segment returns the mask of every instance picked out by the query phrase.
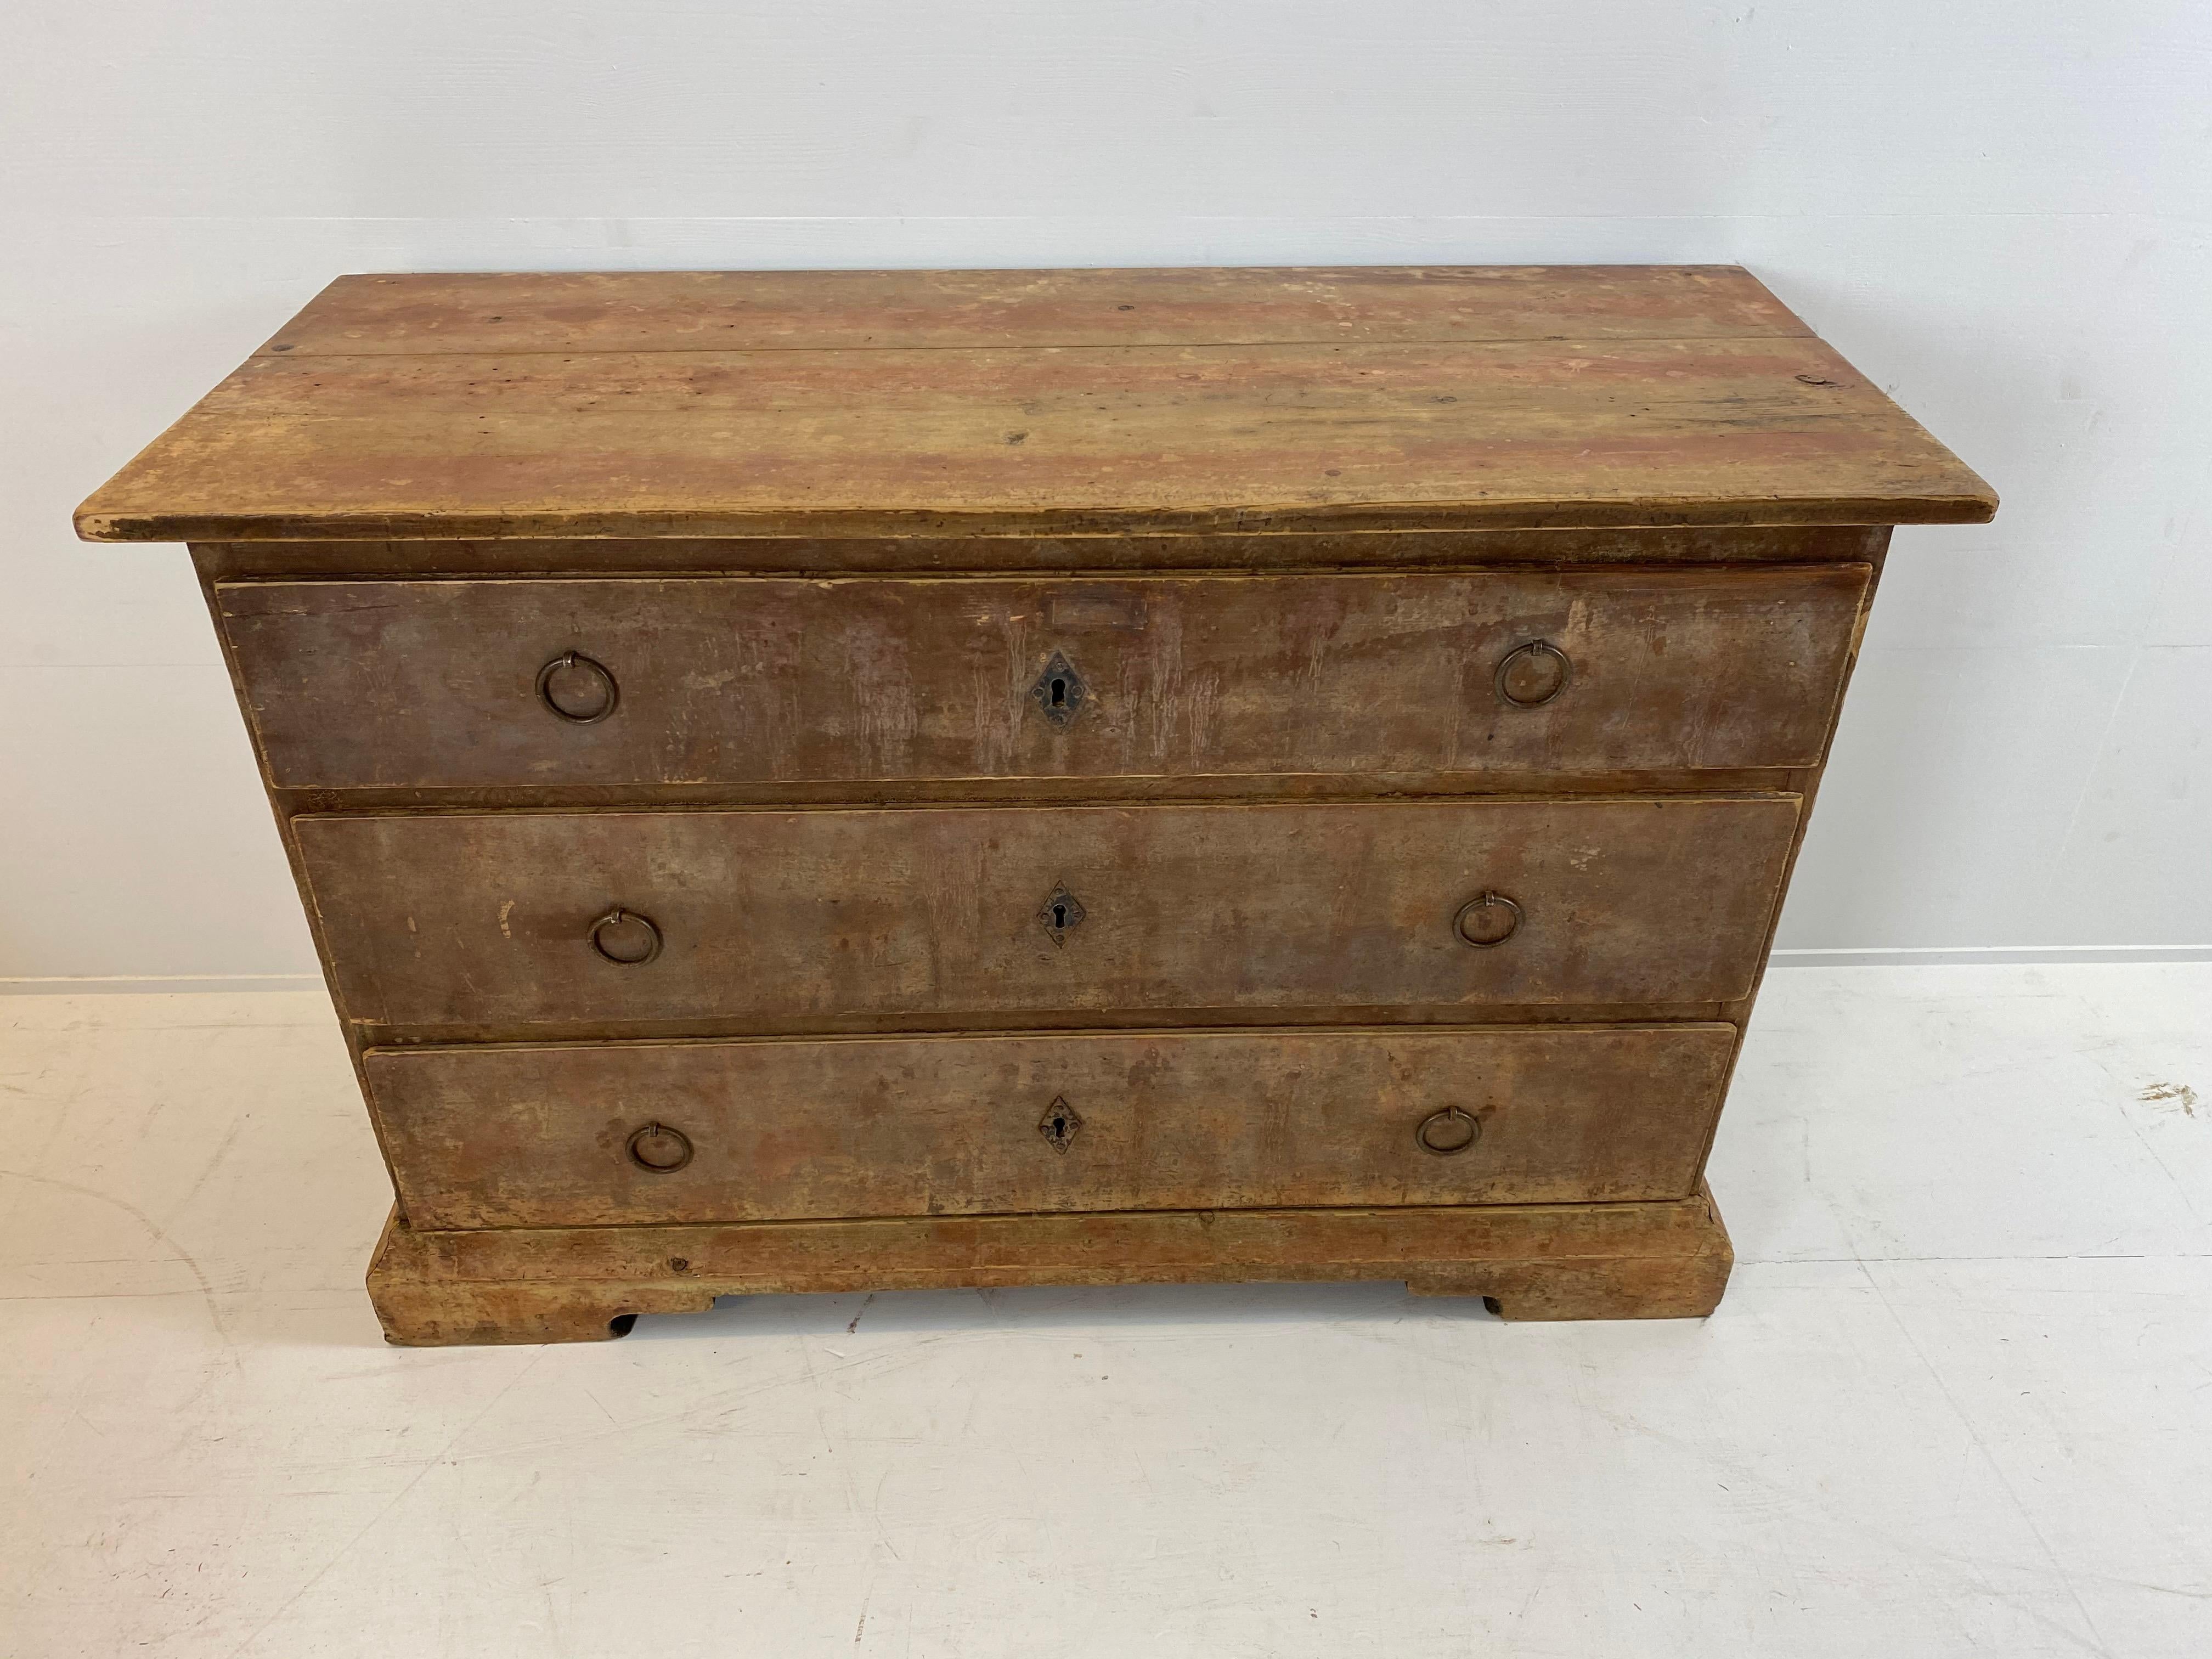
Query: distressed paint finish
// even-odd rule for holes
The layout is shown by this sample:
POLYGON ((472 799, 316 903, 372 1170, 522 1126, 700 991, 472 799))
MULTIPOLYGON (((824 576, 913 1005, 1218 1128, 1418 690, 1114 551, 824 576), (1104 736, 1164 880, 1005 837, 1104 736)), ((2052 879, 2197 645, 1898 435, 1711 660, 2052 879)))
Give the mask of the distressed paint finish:
POLYGON ((593 1228, 416 1231, 394 1214, 369 1267, 369 1287, 389 1341, 404 1345, 592 1340, 623 1334, 634 1315, 705 1310, 717 1296, 815 1291, 1164 1282, 1401 1280, 1413 1295, 1484 1296, 1505 1320, 1697 1317, 1712 1311, 1726 1286, 1734 1253, 1709 1194, 1669 1202, 1091 1213, 593 1228))
POLYGON ((88 539, 189 539, 400 1202, 368 1275, 386 1334, 397 1343, 585 1340, 723 1294, 1033 1283, 1393 1279, 1424 1294, 1488 1296, 1509 1319, 1697 1316, 1718 1302, 1733 1258, 1698 1175, 1893 524, 1985 520, 1990 489, 1737 268, 483 275, 343 277, 78 512, 88 539), (604 724, 567 726, 534 701, 538 668, 568 650, 611 659, 623 700, 604 724), (1489 678, 1523 633, 1553 640, 1575 666, 1555 704, 1501 711, 1489 678), (1486 1126, 1474 1150, 1443 1159, 1412 1149, 1408 1116, 1464 1100, 1486 1126), (654 917, 665 948, 628 967, 593 954, 591 922, 615 907, 654 917), (1027 684, 1055 651, 1084 678, 1085 703, 1063 730, 1033 716, 1027 684), (1488 951, 1455 938, 1458 907, 1487 890, 1522 906, 1521 929, 1488 951), (681 1115, 692 1162, 650 1176, 624 1160, 639 1127, 681 1115), (1085 1123, 1064 1151, 1036 1133, 1046 1103, 1064 1097, 1085 1123), (1083 919, 1048 933, 1039 909, 1063 891, 1083 919))
MULTIPOLYGON (((942 344, 942 330, 855 342, 829 325, 830 345, 653 346, 549 308, 499 346, 480 335, 538 288, 532 276, 430 287, 410 309, 396 278, 385 309, 356 325, 309 328, 253 357, 79 509, 79 532, 95 539, 907 532, 945 526, 989 532, 1982 521, 1995 509, 1990 489, 1824 343, 1750 303, 1750 279, 1711 283, 1625 267, 1592 281, 1568 278, 1519 322, 1460 325, 1482 279, 1403 281, 1391 290, 1410 320, 1355 338, 1263 319, 1228 343, 1203 307, 1139 344, 1076 339, 1056 319, 1064 302, 1121 316, 1122 273, 1066 273, 1044 319, 1022 309, 1026 273, 975 277, 965 300, 984 344, 942 344), (1713 307, 1706 329, 1621 330, 1620 315, 1696 309, 1699 295, 1713 307)), ((943 300, 927 276, 878 275, 926 313, 943 300)), ((1310 312, 1297 272, 1247 277, 1310 312)), ((763 319, 793 303, 788 276, 761 283, 763 319)), ((733 304, 749 279, 732 274, 717 289, 733 304)))
POLYGON ((823 1017, 853 1013, 981 1016, 1006 1011, 1118 1010, 1191 1021, 1209 1009, 1729 1000, 1747 994, 1759 966, 1799 817, 1796 797, 895 810, 312 816, 294 825, 346 1008, 355 1020, 397 1026, 823 1017), (617 906, 651 917, 665 942, 656 960, 621 967, 601 959, 587 940, 590 924, 617 906), (1526 919, 1504 945, 1473 949, 1453 931, 1459 908, 1487 890, 1514 898, 1526 919), (1063 884, 1088 909, 1085 921, 1058 942, 1037 921, 1041 905, 1063 884))
POLYGON ((1022 1212, 1650 1200, 1687 1196, 1720 1097, 1735 1030, 1705 1024, 1672 1027, 1495 1029, 1480 1032, 1183 1033, 372 1050, 366 1058, 373 1098, 410 1220, 425 1228, 588 1225, 1022 1212), (654 1122, 679 1129, 693 1147, 690 1161, 672 1172, 642 1169, 627 1155, 629 1137, 654 1122), (1420 1149, 1414 1136, 1423 1121, 1456 1107, 1480 1124, 1474 1144, 1445 1157, 1420 1149), (1062 1101, 1080 1122, 1063 1149, 1038 1132, 1042 1117, 1062 1101))
POLYGON ((369 275, 338 277, 261 349, 261 355, 464 354, 534 351, 994 347, 1010 343, 1075 346, 1644 338, 1808 336, 1810 331, 1747 273, 1735 266, 1540 266, 884 271, 853 270, 369 275))
POLYGON ((357 575, 521 576, 641 574, 805 574, 1165 571, 1259 571, 1716 565, 1880 563, 1891 534, 1887 526, 1799 526, 1363 532, 1338 533, 1099 533, 1060 537, 922 534, 882 537, 625 538, 199 543, 191 550, 205 580, 357 575))
POLYGON ((1194 577, 1136 580, 548 580, 223 584, 217 596, 273 781, 284 787, 635 785, 1320 774, 1680 770, 1817 764, 1871 570, 1857 565, 1802 570, 1194 577), (621 689, 611 716, 587 725, 559 718, 534 690, 542 665, 573 648, 605 666, 621 689), (1571 661, 1566 689, 1539 708, 1508 706, 1492 682, 1509 653, 1541 640, 1571 661), (1069 661, 1087 689, 1080 711, 1064 726, 1043 716, 1030 691, 1055 654, 1069 661))

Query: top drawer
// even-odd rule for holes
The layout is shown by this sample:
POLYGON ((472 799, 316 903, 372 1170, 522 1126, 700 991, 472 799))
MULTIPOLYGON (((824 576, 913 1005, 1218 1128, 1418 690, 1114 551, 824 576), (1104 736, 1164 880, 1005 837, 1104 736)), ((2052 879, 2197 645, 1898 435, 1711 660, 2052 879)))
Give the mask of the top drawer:
POLYGON ((306 787, 855 784, 903 780, 1671 770, 1815 765, 1842 684, 1869 566, 1776 569, 1070 578, 799 579, 724 577, 220 583, 217 603, 274 785, 306 787))

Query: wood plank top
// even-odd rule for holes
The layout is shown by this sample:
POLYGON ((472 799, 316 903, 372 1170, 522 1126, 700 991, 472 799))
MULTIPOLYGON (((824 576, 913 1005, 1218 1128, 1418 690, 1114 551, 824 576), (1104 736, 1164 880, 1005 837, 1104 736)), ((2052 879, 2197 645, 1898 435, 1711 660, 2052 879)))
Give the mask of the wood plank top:
POLYGON ((1981 522, 1996 508, 1991 489, 1736 267, 1517 268, 373 276, 343 277, 78 510, 77 530, 89 540, 1000 533, 1981 522))
POLYGON ((1749 275, 1737 267, 1355 267, 1297 270, 1214 269, 905 271, 743 271, 367 276, 338 278, 263 349, 269 352, 350 354, 1137 346, 1462 342, 1556 338, 1616 339, 1807 335, 1811 331, 1749 275))

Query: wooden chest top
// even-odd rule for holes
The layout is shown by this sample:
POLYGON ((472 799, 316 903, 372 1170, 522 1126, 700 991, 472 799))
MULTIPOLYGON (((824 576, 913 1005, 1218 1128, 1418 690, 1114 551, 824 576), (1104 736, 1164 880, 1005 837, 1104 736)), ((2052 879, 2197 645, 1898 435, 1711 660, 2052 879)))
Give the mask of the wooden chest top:
POLYGON ((78 532, 93 540, 1087 533, 1980 522, 1994 513, 1994 492, 1740 268, 1710 266, 356 276, 341 278, 79 509, 78 532))

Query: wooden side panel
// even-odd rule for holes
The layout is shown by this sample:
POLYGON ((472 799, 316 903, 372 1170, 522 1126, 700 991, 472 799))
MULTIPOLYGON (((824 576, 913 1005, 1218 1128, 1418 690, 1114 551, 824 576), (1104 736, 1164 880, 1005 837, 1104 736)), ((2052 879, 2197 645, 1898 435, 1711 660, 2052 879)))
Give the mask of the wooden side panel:
MULTIPOLYGON (((1399 772, 1686 769, 1806 766, 1818 760, 1870 569, 1850 566, 1820 570, 1047 580, 578 580, 227 583, 217 591, 273 782, 292 787, 632 785, 1399 772), (560 717, 538 695, 541 669, 580 650, 619 687, 610 716, 586 725, 560 717), (1507 656, 1536 641, 1558 648, 1570 665, 1564 690, 1537 708, 1507 704, 1493 682, 1507 656), (1035 694, 1056 657, 1068 665, 1069 708, 1035 694)), ((607 692, 598 671, 562 670, 592 709, 607 692)))
MULTIPOLYGON (((1719 1100, 1735 1028, 1714 1024, 1668 1028, 1495 1028, 1476 1032, 1199 1033, 380 1049, 365 1056, 374 1103, 390 1145, 406 1215, 419 1228, 545 1226, 1020 1212, 1635 1200, 1686 1197, 1719 1100), (656 1123, 686 1137, 689 1161, 672 1170, 646 1170, 628 1153, 629 1138, 656 1123), (1416 1145, 1422 1123, 1455 1110, 1480 1125, 1472 1145, 1443 1156, 1416 1145)), ((1449 1141, 1467 1127, 1449 1117, 1430 1132, 1449 1141)))
MULTIPOLYGON (((1177 1011, 1509 1004, 1720 1001, 1743 995, 1756 970, 1798 814, 1794 795, 1713 800, 1686 798, 1114 807, 305 816, 293 823, 344 1005, 356 1021, 402 1026, 917 1014, 980 1015, 1020 1010, 1177 1011), (617 908, 651 919, 663 943, 654 960, 617 966, 594 951, 591 925, 617 908), (1520 929, 1494 948, 1470 948, 1454 930, 1460 908, 1491 890, 1521 907, 1520 929), (1057 935, 1042 920, 1057 893, 1073 902, 1057 935)), ((617 954, 643 950, 634 925, 611 937, 617 954)))

